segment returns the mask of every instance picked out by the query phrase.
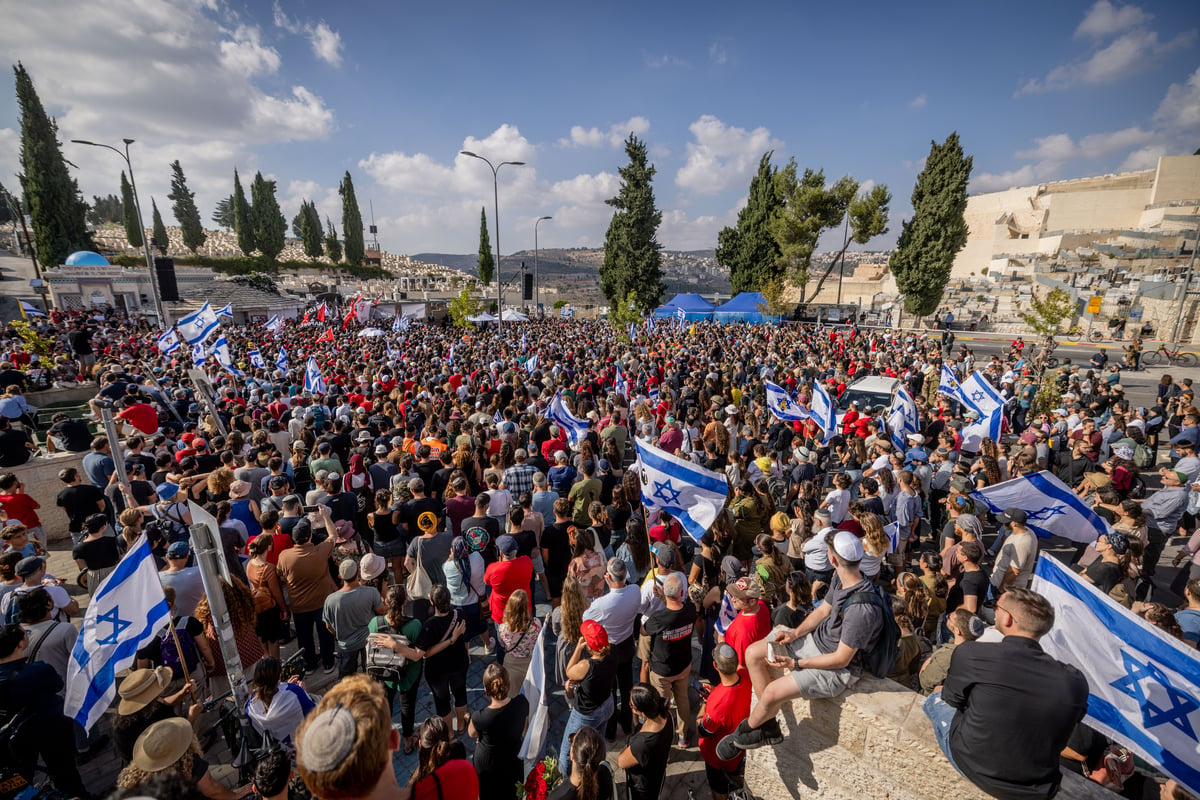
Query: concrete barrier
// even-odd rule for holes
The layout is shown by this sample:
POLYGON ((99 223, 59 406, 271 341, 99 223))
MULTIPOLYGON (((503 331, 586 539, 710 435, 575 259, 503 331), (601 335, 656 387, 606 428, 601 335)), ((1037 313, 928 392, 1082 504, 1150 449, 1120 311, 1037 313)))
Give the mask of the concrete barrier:
MULTIPOLYGON (((986 800, 990 797, 963 778, 946 760, 937 743, 931 724, 921 709, 925 698, 891 681, 868 678, 861 679, 854 691, 836 699, 810 701, 798 700, 782 710, 785 739, 781 744, 748 752, 745 784, 755 798, 821 798, 825 800, 927 800, 931 798, 952 798, 956 800, 986 800)), ((1076 775, 1066 773, 1058 798, 1077 800, 1116 800, 1120 796, 1076 775)))
POLYGON ((99 387, 90 382, 80 386, 68 388, 55 388, 39 391, 28 392, 24 396, 30 404, 40 409, 58 403, 83 404, 95 397, 99 387))
POLYGON ((69 526, 67 517, 63 510, 56 505, 57 494, 65 487, 58 477, 59 471, 70 466, 82 470, 82 461, 85 453, 58 453, 50 455, 38 457, 27 463, 10 469, 24 484, 25 490, 40 506, 38 513, 50 542, 69 538, 69 526))

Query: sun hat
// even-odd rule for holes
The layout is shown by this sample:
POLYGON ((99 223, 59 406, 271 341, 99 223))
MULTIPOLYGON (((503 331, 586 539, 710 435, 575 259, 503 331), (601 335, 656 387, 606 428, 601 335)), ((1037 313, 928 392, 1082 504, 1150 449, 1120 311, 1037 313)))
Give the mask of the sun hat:
POLYGON ((186 718, 174 717, 154 723, 138 737, 133 749, 132 764, 145 772, 159 772, 176 764, 187 752, 195 737, 191 724, 186 718))
POLYGON ((580 627, 580 631, 584 638, 589 649, 594 652, 603 649, 609 645, 609 639, 606 631, 602 625, 594 620, 585 620, 580 627))
POLYGON ((248 497, 251 490, 251 486, 249 482, 244 480, 234 480, 230 486, 229 491, 229 495, 230 499, 242 499, 248 497))
POLYGON ((119 715, 130 715, 140 710, 162 695, 173 677, 170 667, 158 667, 153 669, 138 669, 130 673, 121 683, 118 692, 120 699, 118 710, 119 715))
POLYGON ((369 582, 374 580, 386 572, 387 566, 387 560, 382 556, 372 553, 368 553, 361 558, 359 564, 359 573, 363 582, 369 582))
POLYGON ((165 482, 158 485, 155 491, 160 500, 166 501, 176 496, 180 487, 176 484, 165 482))

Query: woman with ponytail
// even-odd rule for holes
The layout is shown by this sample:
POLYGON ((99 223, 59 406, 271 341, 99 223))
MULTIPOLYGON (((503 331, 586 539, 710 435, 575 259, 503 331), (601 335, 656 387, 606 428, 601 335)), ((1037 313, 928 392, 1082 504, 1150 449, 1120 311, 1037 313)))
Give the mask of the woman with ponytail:
POLYGON ((524 782, 523 762, 519 754, 529 715, 529 701, 522 695, 511 696, 508 671, 501 664, 493 663, 488 665, 483 674, 483 687, 490 704, 473 714, 467 733, 477 739, 474 755, 474 765, 480 779, 480 800, 512 800, 514 784, 524 782))
POLYGON ((409 781, 412 800, 433 800, 437 798, 460 800, 478 800, 480 789, 479 777, 471 763, 466 760, 466 753, 462 743, 454 739, 451 729, 441 717, 431 716, 422 724, 419 734, 418 764, 409 781))
POLYGON ((614 783, 610 769, 605 760, 606 746, 603 736, 593 727, 585 726, 574 732, 570 737, 570 767, 565 779, 548 795, 547 800, 613 800, 615 793, 614 783))
POLYGON ((630 737, 629 744, 618 756, 618 766, 626 771, 629 800, 654 800, 659 797, 663 787, 667 765, 674 736, 674 724, 668 709, 668 701, 647 683, 639 683, 631 689, 631 702, 635 714, 642 719, 641 729, 630 737))

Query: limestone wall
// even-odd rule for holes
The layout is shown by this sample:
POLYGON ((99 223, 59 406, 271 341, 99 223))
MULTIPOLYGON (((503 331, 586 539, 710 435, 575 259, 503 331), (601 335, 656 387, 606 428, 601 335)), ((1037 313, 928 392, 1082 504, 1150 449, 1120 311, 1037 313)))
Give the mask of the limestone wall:
MULTIPOLYGON (((985 800, 989 797, 959 775, 940 752, 930 723, 921 708, 924 697, 891 681, 863 678, 852 693, 832 700, 796 701, 781 714, 786 739, 780 745, 748 752, 745 781, 754 797, 775 800, 818 798, 822 800, 927 800, 931 798, 953 798, 957 800, 985 800)), ((1090 800, 1115 800, 1119 796, 1076 776, 1066 775, 1059 798, 1086 798, 1090 800)))
POLYGON ((57 453, 52 455, 39 457, 28 463, 11 469, 24 484, 25 492, 33 497, 41 507, 38 512, 49 541, 69 538, 68 521, 64 511, 55 505, 57 495, 65 486, 58 478, 59 471, 67 467, 74 467, 81 470, 84 453, 57 453))

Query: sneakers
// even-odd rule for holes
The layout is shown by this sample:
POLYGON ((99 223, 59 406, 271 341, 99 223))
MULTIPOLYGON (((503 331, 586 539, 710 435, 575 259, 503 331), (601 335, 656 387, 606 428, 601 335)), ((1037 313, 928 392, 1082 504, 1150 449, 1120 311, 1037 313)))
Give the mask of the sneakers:
POLYGON ((739 751, 749 750, 780 743, 783 737, 778 721, 773 718, 757 728, 750 728, 748 720, 744 720, 733 733, 722 738, 716 749, 716 756, 725 762, 734 759, 739 751))
POLYGON ((337 665, 331 665, 322 669, 323 673, 327 675, 332 674, 335 670, 337 665))

